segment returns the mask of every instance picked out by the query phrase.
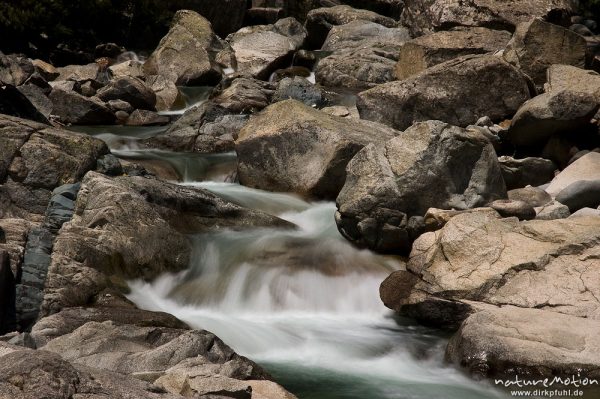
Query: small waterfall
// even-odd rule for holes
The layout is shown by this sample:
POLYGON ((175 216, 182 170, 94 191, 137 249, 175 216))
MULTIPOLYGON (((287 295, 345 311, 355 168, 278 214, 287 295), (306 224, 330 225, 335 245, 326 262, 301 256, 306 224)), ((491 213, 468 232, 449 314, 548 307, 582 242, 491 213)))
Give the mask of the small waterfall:
POLYGON ((245 231, 222 231, 195 237, 193 260, 188 271, 173 275, 166 275, 151 283, 130 281, 130 299, 143 308, 171 313, 195 327, 212 331, 239 352, 263 364, 278 380, 302 398, 352 399, 375 398, 497 398, 501 396, 489 387, 473 382, 456 370, 443 364, 443 352, 447 338, 439 333, 408 321, 392 319, 378 297, 378 285, 391 271, 403 267, 396 258, 378 255, 353 247, 339 235, 333 219, 335 205, 331 203, 308 203, 295 196, 265 192, 225 183, 193 183, 238 203, 276 214, 298 226, 296 231, 264 228, 245 231))

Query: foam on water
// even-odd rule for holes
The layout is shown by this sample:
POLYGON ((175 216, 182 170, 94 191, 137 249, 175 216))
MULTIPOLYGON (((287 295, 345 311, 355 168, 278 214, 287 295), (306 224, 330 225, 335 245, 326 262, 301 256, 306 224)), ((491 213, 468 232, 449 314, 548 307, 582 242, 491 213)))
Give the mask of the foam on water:
POLYGON ((288 194, 275 194, 224 183, 197 183, 202 187, 244 205, 272 212, 297 225, 297 229, 257 229, 246 231, 225 231, 195 237, 193 259, 188 271, 164 276, 151 283, 136 281, 130 283, 131 291, 129 298, 142 308, 169 312, 195 327, 212 331, 237 351, 265 365, 283 383, 304 398, 478 398, 502 397, 488 386, 474 382, 443 362, 443 353, 447 338, 434 331, 409 322, 393 320, 378 297, 378 285, 391 271, 403 267, 398 260, 355 248, 343 239, 337 231, 333 218, 335 207, 333 203, 309 203, 288 194))

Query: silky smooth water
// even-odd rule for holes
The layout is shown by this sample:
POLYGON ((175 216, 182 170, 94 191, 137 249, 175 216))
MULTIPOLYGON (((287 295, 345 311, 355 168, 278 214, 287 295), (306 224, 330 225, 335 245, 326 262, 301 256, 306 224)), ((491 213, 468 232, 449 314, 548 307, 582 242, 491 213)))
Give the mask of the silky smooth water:
POLYGON ((302 399, 374 399, 385 398, 462 399, 498 398, 504 395, 486 384, 475 382, 442 361, 447 339, 445 335, 403 319, 394 319, 380 301, 378 294, 379 283, 393 270, 404 267, 400 260, 354 248, 339 235, 334 222, 335 205, 331 203, 308 203, 295 196, 270 193, 225 183, 192 183, 240 204, 272 213, 297 225, 298 229, 274 229, 264 228, 242 231, 223 231, 194 237, 194 251, 189 270, 175 275, 165 275, 151 283, 132 281, 129 298, 142 308, 169 312, 195 327, 212 331, 238 352, 260 363, 275 376, 277 381, 302 399))

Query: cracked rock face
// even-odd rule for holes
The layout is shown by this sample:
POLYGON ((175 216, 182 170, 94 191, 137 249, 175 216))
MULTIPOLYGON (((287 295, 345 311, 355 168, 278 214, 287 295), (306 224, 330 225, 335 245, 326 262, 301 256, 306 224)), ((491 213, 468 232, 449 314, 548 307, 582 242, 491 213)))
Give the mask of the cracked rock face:
POLYGON ((310 197, 332 199, 337 195, 343 184, 346 174, 346 166, 352 157, 362 148, 371 143, 383 143, 395 136, 398 132, 386 126, 366 121, 355 121, 333 116, 307 106, 297 100, 287 100, 272 104, 260 113, 251 117, 249 121, 242 129, 236 142, 236 151, 238 155, 238 173, 240 181, 243 185, 272 191, 293 192, 310 197))
POLYGON ((0 121, 0 201, 3 205, 0 210, 0 217, 5 218, 16 217, 41 222, 53 189, 61 185, 79 181, 86 172, 95 168, 97 159, 109 151, 104 142, 86 135, 59 129, 50 126, 13 117, 2 115, 0 121))
POLYGON ((395 67, 395 77, 399 80, 407 78, 428 68, 463 55, 492 53, 504 48, 511 38, 510 32, 500 30, 495 30, 478 27, 458 27, 448 31, 441 31, 418 37, 403 44, 399 49, 398 62, 395 67))
POLYGON ((600 337, 598 333, 600 322, 596 319, 581 318, 550 311, 509 306, 499 308, 487 307, 466 319, 459 331, 451 340, 446 351, 446 357, 449 361, 466 368, 472 373, 484 377, 501 377, 514 379, 515 370, 522 376, 528 375, 543 379, 547 377, 551 379, 555 376, 569 377, 579 375, 583 378, 600 378, 600 337))
POLYGON ((539 220, 520 222, 515 218, 502 219, 490 212, 471 212, 455 216, 440 230, 422 235, 414 244, 407 267, 408 271, 392 276, 386 284, 403 288, 396 290, 388 289, 383 300, 387 306, 432 324, 458 325, 472 309, 459 313, 450 310, 458 304, 471 308, 465 301, 476 301, 499 306, 510 305, 526 308, 536 308, 600 321, 600 284, 596 277, 600 266, 600 217, 573 218, 554 220, 539 220), (424 313, 422 309, 435 305, 437 312, 424 313), (444 314, 451 320, 443 320, 444 314))
POLYGON ((191 249, 191 244, 188 235, 205 232, 210 229, 231 227, 241 229, 251 226, 291 226, 287 222, 260 212, 246 209, 222 199, 204 190, 193 188, 141 177, 122 177, 110 178, 91 171, 84 177, 77 200, 75 214, 71 222, 64 225, 56 240, 47 279, 42 314, 51 314, 66 306, 77 306, 89 303, 90 299, 108 287, 123 287, 124 279, 141 278, 153 278, 163 272, 183 270, 187 267, 191 249))
POLYGON ((445 0, 405 0, 401 23, 409 28, 414 36, 419 36, 431 31, 443 30, 453 26, 477 26, 514 31, 518 24, 529 20, 533 17, 540 17, 554 21, 559 22, 577 12, 578 7, 577 2, 570 0, 533 0, 525 2, 517 0, 500 1, 490 0, 469 0, 465 1, 445 0))
POLYGON ((158 46, 145 63, 143 67, 145 75, 161 75, 178 85, 201 85, 217 83, 221 80, 222 68, 231 66, 234 58, 231 48, 213 32, 210 22, 196 12, 188 10, 180 10, 175 15, 170 29, 166 36, 162 38, 158 46))
POLYGON ((301 47, 306 37, 306 31, 302 25, 293 18, 285 18, 272 25, 260 25, 245 27, 227 37, 227 41, 233 49, 237 62, 237 72, 250 75, 259 79, 267 80, 272 72, 289 62, 293 52, 301 47))
POLYGON ((521 24, 517 28, 511 40, 507 45, 503 55, 504 59, 519 68, 533 80, 537 87, 541 88, 546 81, 546 72, 549 67, 554 64, 570 65, 582 68, 585 66, 586 42, 584 37, 570 30, 554 24, 545 22, 537 17, 532 20, 521 24))
POLYGON ((493 200, 506 197, 506 190, 497 159, 492 145, 477 131, 466 130, 437 121, 429 121, 415 124, 397 137, 380 146, 371 144, 360 151, 348 165, 346 182, 337 199, 336 223, 343 235, 356 244, 380 251, 409 253, 412 242, 426 229, 423 217, 429 208, 452 209, 467 209, 484 205, 493 200))
POLYGON ((360 93, 357 98, 357 105, 361 118, 386 124, 402 131, 416 122, 430 120, 440 120, 458 126, 465 127, 475 123, 481 116, 488 116, 495 122, 513 115, 517 110, 530 96, 526 78, 514 67, 500 58, 492 55, 470 55, 448 61, 427 69, 405 80, 386 83, 360 93))

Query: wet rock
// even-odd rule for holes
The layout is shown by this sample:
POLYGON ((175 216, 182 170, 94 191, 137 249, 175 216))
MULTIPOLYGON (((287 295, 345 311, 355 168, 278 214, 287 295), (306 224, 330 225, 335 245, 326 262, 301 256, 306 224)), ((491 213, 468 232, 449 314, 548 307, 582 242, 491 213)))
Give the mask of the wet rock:
POLYGON ((512 115, 529 97, 529 91, 526 80, 518 70, 501 59, 490 55, 462 57, 440 64, 402 81, 390 82, 360 93, 357 98, 357 107, 362 118, 387 124, 397 129, 404 129, 419 121, 438 119, 459 126, 465 126, 475 123, 481 116, 488 116, 494 121, 501 120, 512 115), (491 91, 487 89, 492 85, 498 89, 491 91))
POLYGON ((225 115, 221 117, 217 117, 214 121, 208 121, 199 128, 197 137, 196 137, 193 148, 194 152, 207 153, 216 153, 234 151, 235 147, 235 141, 238 138, 240 130, 244 127, 248 120, 248 115, 225 115))
POLYGON ((397 52, 399 46, 392 46, 386 47, 384 46, 380 48, 374 47, 360 48, 342 51, 337 51, 318 62, 315 71, 316 80, 322 85, 332 87, 342 87, 356 89, 365 89, 394 80, 394 68, 398 59, 397 52))
POLYGON ((159 114, 155 112, 141 109, 137 109, 131 113, 125 122, 125 125, 132 126, 156 126, 165 125, 170 122, 170 118, 167 116, 159 114))
POLYGON ((408 41, 399 48, 398 62, 395 67, 395 77, 399 80, 405 79, 435 65, 466 55, 492 53, 503 49, 512 37, 509 32, 501 30, 495 30, 479 27, 456 27, 451 30, 432 33, 408 41))
POLYGON ((414 36, 420 36, 428 32, 441 30, 455 26, 476 26, 513 31, 519 23, 526 22, 533 17, 541 17, 557 23, 577 13, 577 5, 568 0, 536 0, 525 3, 515 0, 499 2, 492 0, 474 0, 467 3, 456 2, 449 0, 405 0, 403 13, 400 21, 403 25, 408 27, 414 36))
POLYGON ((571 213, 573 213, 583 208, 595 208, 600 206, 600 178, 595 180, 582 180, 574 182, 563 189, 556 195, 556 200, 568 207, 571 213))
POLYGON ((600 174, 600 153, 592 152, 585 155, 570 165, 554 178, 546 190, 553 197, 557 195, 564 189, 576 182, 581 181, 592 181, 597 179, 600 174))
POLYGON ((130 77, 120 77, 99 90, 97 93, 97 97, 106 102, 113 100, 122 100, 127 102, 133 106, 134 108, 153 111, 155 110, 156 96, 152 90, 147 87, 141 79, 130 77))
MULTIPOLYGON (((234 147, 234 141, 237 137, 240 130, 248 119, 247 115, 237 115, 211 101, 190 109, 165 132, 144 141, 144 144, 150 147, 189 152, 200 152, 204 153, 232 151, 234 147)), ((233 98, 231 103, 222 103, 227 106, 237 104, 233 98)))
POLYGON ((83 179, 73 220, 62 228, 56 241, 46 284, 42 315, 52 314, 66 306, 80 306, 90 303, 91 299, 106 288, 115 287, 124 287, 125 279, 142 278, 153 278, 166 271, 179 271, 188 267, 191 245, 188 234, 205 232, 220 228, 232 228, 241 229, 253 226, 290 226, 287 222, 271 216, 237 206, 201 189, 181 186, 149 178, 137 177, 118 177, 112 178, 90 171, 83 179), (87 261, 94 258, 93 264, 87 261))
POLYGON ((100 173, 105 174, 111 176, 117 176, 123 174, 123 169, 121 164, 118 158, 111 154, 107 154, 98 158, 95 170, 100 173))
POLYGON ((552 180, 558 167, 551 160, 542 158, 529 157, 521 159, 517 159, 507 156, 500 156, 499 161, 503 177, 508 190, 525 187, 529 185, 534 186, 545 184, 552 180))
POLYGON ((489 204, 490 207, 496 211, 503 217, 516 217, 520 220, 530 220, 536 218, 536 213, 533 206, 525 202, 520 200, 515 200, 509 199, 507 200, 496 200, 489 204))
POLYGON ((579 375, 583 378, 596 378, 600 377, 599 350, 600 344, 596 332, 600 325, 599 321, 557 313, 549 310, 525 309, 511 306, 489 307, 468 317, 458 332, 450 341, 446 351, 446 358, 456 364, 481 377, 514 378, 514 370, 519 370, 520 375, 535 376, 535 380, 560 376, 566 378, 579 375))
POLYGON ((358 20, 362 20, 376 23, 389 28, 394 28, 398 25, 395 20, 364 9, 356 9, 346 5, 339 5, 339 6, 320 8, 312 10, 308 13, 305 25, 308 33, 307 42, 308 46, 313 49, 320 49, 333 26, 346 24, 358 20))
POLYGON ((600 318, 600 304, 594 294, 599 289, 597 280, 592 277, 597 271, 598 242, 600 238, 600 217, 550 220, 536 220, 520 222, 515 218, 502 219, 492 214, 481 212, 473 212, 455 216, 439 231, 424 234, 415 242, 406 269, 418 278, 411 289, 399 293, 393 309, 431 324, 458 325, 469 312, 477 310, 477 306, 469 301, 476 301, 499 306, 510 305, 528 308, 535 308, 595 319, 600 318), (434 302, 438 310, 436 314, 422 311, 434 302), (468 311, 457 314, 452 313, 456 306, 466 307, 468 311))
POLYGON ((260 113, 253 116, 240 132, 236 145, 239 163, 238 172, 240 182, 244 185, 272 191, 293 192, 303 195, 320 198, 332 198, 336 196, 344 182, 346 165, 357 152, 366 145, 373 142, 381 143, 395 136, 398 132, 381 125, 360 121, 353 121, 328 115, 294 100, 288 100, 272 104, 260 113))
POLYGON ((370 145, 361 150, 348 165, 346 181, 337 199, 338 211, 335 216, 338 228, 346 238, 358 245, 380 251, 409 252, 412 243, 425 229, 424 216, 429 208, 452 209, 462 210, 484 205, 488 202, 506 197, 506 191, 494 150, 485 137, 475 131, 466 130, 437 121, 430 121, 416 124, 397 137, 380 146, 370 145))
POLYGON ((341 51, 359 47, 363 48, 375 45, 385 45, 399 47, 405 42, 410 40, 411 38, 406 28, 402 27, 392 28, 384 26, 374 22, 358 19, 342 25, 334 25, 331 29, 321 49, 325 51, 341 51))
POLYGON ((325 101, 322 90, 311 83, 307 80, 301 77, 295 77, 293 78, 285 78, 280 81, 272 97, 272 102, 277 102, 289 99, 293 99, 301 102, 308 106, 320 108, 324 105, 325 101))
POLYGON ((244 76, 234 79, 227 87, 223 87, 212 99, 213 102, 223 108, 233 113, 250 113, 262 110, 271 102, 271 98, 275 89, 270 83, 249 77, 244 76))
POLYGON ((504 59, 519 68, 532 79, 537 86, 541 88, 546 81, 546 69, 553 64, 571 65, 583 68, 585 65, 586 43, 584 38, 576 33, 557 25, 545 22, 537 17, 530 21, 520 24, 517 28, 511 40, 503 53, 504 59))
POLYGON ((272 25, 258 25, 243 28, 227 37, 227 41, 234 50, 237 63, 237 72, 247 74, 259 79, 267 80, 272 72, 290 62, 294 51, 300 48, 306 38, 306 31, 300 23, 292 18, 285 18, 272 25))
POLYGON ((74 92, 69 92, 58 89, 53 89, 49 97, 53 104, 52 115, 55 115, 62 123, 69 124, 84 125, 107 124, 112 124, 115 120, 115 116, 103 102, 96 98, 89 98, 74 92))
POLYGON ((177 85, 205 85, 217 83, 221 80, 222 68, 230 66, 233 59, 231 48, 223 41, 216 36, 212 29, 210 22, 195 12, 188 10, 180 10, 174 16, 169 32, 162 39, 156 49, 145 62, 143 68, 145 75, 161 75, 177 85))

